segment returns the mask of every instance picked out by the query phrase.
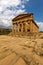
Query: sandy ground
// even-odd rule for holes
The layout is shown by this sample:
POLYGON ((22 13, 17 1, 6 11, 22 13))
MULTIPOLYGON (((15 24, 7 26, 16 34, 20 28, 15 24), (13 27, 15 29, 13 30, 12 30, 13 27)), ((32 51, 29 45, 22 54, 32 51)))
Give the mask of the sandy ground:
POLYGON ((6 36, 2 35, 1 37, 0 35, 0 65, 43 65, 43 48, 41 48, 41 44, 43 44, 43 39, 32 39, 24 38, 16 37, 6 36))

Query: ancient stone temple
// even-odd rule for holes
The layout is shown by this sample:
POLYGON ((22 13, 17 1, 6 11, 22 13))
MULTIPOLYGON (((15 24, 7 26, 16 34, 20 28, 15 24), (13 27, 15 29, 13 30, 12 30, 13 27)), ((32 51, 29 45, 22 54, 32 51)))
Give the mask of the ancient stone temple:
POLYGON ((26 14, 21 14, 12 19, 12 33, 15 34, 19 34, 26 35, 30 33, 34 33, 32 34, 37 33, 39 32, 39 28, 35 21, 34 20, 33 13, 28 13, 26 14))

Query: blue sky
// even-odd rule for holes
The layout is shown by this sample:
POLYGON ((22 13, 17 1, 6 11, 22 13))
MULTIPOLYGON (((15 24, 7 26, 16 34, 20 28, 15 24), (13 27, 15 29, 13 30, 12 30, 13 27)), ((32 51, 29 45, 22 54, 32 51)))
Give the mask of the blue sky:
POLYGON ((0 27, 1 25, 7 27, 12 26, 12 20, 11 22, 12 18, 13 18, 17 16, 18 14, 23 13, 27 13, 32 12, 34 14, 34 18, 36 22, 39 26, 39 28, 42 32, 43 30, 43 0, 0 0, 0 27))
POLYGON ((42 21, 43 23, 43 0, 31 0, 27 3, 29 4, 26 4, 25 8, 26 6, 26 11, 29 12, 33 12, 34 14, 35 20, 40 21, 38 22, 42 21))

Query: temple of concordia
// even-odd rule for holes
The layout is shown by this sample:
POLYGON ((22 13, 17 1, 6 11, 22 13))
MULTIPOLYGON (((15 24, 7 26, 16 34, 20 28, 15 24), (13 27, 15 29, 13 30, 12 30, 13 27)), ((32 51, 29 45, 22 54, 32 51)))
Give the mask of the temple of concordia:
POLYGON ((12 20, 12 32, 15 36, 15 34, 18 35, 29 35, 31 33, 32 34, 39 33, 39 28, 35 21, 34 20, 33 13, 28 13, 24 14, 20 14, 14 18, 12 20))

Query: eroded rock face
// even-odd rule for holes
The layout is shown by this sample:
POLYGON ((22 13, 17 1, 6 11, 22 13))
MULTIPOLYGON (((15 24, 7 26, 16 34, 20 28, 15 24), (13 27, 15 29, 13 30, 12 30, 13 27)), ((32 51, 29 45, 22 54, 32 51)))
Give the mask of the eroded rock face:
POLYGON ((25 61, 27 65, 42 65, 39 61, 39 60, 35 58, 35 56, 31 53, 27 54, 29 55, 23 55, 22 57, 24 61, 25 61))
POLYGON ((43 42, 41 43, 37 43, 35 47, 34 48, 34 52, 39 55, 42 56, 43 56, 43 42))

